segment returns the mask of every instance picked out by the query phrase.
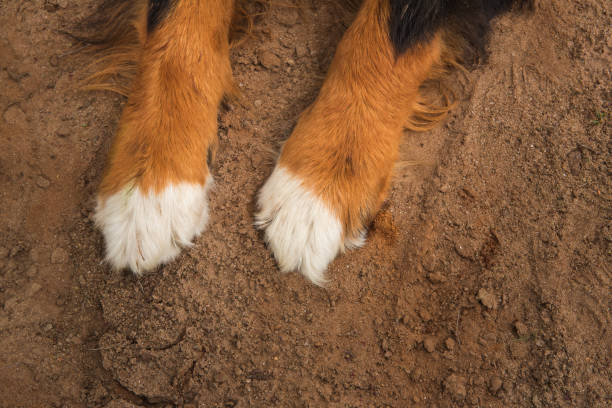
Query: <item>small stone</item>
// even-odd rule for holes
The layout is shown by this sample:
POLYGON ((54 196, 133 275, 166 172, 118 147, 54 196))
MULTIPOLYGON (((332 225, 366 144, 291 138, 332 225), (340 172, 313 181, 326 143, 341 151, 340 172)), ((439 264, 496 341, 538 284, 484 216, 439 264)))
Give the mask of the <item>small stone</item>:
POLYGON ((62 124, 57 130, 56 128, 56 135, 61 138, 66 138, 70 136, 72 129, 71 127, 66 124, 62 124))
POLYGON ((278 67, 280 64, 280 59, 275 54, 270 51, 265 51, 261 52, 258 56, 258 61, 259 59, 260 64, 266 68, 270 69, 278 67))
POLYGON ((79 345, 82 344, 82 340, 77 336, 75 335, 68 338, 68 342, 75 345, 79 345))
POLYGON ((498 304, 498 301, 497 296, 487 290, 483 288, 481 288, 478 293, 477 298, 483 305, 489 309, 496 309, 498 304))
POLYGON ((54 264, 60 264, 67 263, 69 259, 69 256, 66 250, 62 248, 56 248, 53 252, 51 256, 51 262, 54 264))
POLYGON ((429 274, 428 273, 427 277, 430 282, 435 284, 439 283, 443 283, 446 282, 446 278, 442 273, 438 272, 434 272, 429 274))
POLYGON ((478 242, 474 240, 467 237, 462 237, 455 240, 455 249, 458 254, 462 257, 466 259, 475 260, 478 252, 479 248, 478 242))
POLYGON ((43 330, 46 331, 51 331, 53 329, 53 325, 52 323, 48 323, 44 325, 43 330))
POLYGON ((455 349, 456 343, 454 339, 450 337, 445 340, 445 345, 446 347, 449 351, 453 351, 455 349))
POLYGON ((255 99, 254 104, 257 107, 261 107, 263 103, 263 101, 261 100, 256 100, 255 99))
POLYGON ((435 351, 436 346, 436 342, 435 338, 431 337, 427 337, 423 342, 424 347, 427 352, 432 353, 435 351))
POLYGON ((439 191, 443 193, 447 193, 451 189, 451 185, 449 184, 444 184, 439 187, 439 191))
POLYGON ((41 188, 45 189, 49 187, 51 183, 50 182, 48 179, 43 176, 39 176, 36 181, 36 184, 41 188))
POLYGON ((527 335, 528 335, 528 329, 526 325, 520 321, 515 321, 514 324, 514 328, 516 332, 519 337, 523 337, 527 335))
POLYGON ((445 380, 444 384, 445 388, 450 394, 454 400, 459 401, 464 400, 467 394, 466 387, 466 379, 456 374, 452 374, 445 380))
POLYGON ((495 394, 501 389, 502 385, 502 380, 497 376, 493 376, 490 381, 489 385, 489 389, 492 394, 495 394))
POLYGON ((428 322, 432 320, 432 316, 431 315, 427 310, 423 309, 419 310, 419 315, 424 322, 428 322))

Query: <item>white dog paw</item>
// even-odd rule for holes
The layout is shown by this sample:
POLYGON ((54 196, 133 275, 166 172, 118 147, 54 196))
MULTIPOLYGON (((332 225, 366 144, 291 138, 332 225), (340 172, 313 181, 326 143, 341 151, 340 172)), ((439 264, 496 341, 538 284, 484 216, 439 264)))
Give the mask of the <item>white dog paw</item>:
POLYGON ((160 192, 150 191, 144 192, 137 186, 129 186, 114 194, 107 197, 99 197, 95 215, 95 223, 102 231, 106 244, 106 260, 116 269, 130 268, 137 276, 173 259, 180 253, 181 248, 190 246, 193 239, 203 231, 208 221, 207 191, 211 181, 210 176, 205 185, 186 183, 170 184, 160 192))
POLYGON ((256 225, 265 231, 265 239, 273 253, 282 272, 299 271, 317 286, 326 284, 325 271, 329 263, 346 247, 354 247, 363 243, 362 239, 345 240, 342 223, 322 200, 306 189, 300 179, 278 165, 259 193, 258 201, 259 211, 256 215, 256 225))

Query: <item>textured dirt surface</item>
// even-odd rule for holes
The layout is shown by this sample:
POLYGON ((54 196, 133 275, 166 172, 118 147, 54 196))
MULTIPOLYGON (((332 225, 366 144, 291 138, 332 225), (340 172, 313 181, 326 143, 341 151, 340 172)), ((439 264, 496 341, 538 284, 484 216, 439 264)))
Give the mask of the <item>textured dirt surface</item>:
POLYGON ((275 407, 611 407, 612 399, 611 267, 612 263, 612 142, 610 136, 612 6, 602 0, 543 0, 529 16, 509 15, 494 21, 487 63, 454 80, 469 92, 441 127, 427 133, 406 133, 402 159, 387 205, 373 224, 366 247, 338 258, 328 271, 332 282, 327 289, 316 288, 295 274, 281 275, 252 224, 254 194, 272 169, 272 153, 289 134, 299 113, 315 98, 336 44, 352 17, 330 0, 313 0, 277 5, 257 18, 253 36, 232 52, 235 76, 245 100, 225 107, 220 114, 220 148, 212 170, 218 183, 211 195, 212 218, 209 229, 175 262, 139 280, 101 265, 103 242, 91 222, 92 201, 124 99, 108 93, 86 93, 75 90, 87 58, 69 54, 73 43, 63 32, 92 11, 96 1, 0 0, 0 345, 0 407, 275 407))

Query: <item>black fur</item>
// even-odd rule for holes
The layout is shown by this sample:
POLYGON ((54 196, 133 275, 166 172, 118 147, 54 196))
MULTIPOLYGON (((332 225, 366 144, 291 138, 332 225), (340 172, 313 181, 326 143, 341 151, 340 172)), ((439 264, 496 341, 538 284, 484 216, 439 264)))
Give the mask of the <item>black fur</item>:
POLYGON ((419 43, 428 41, 442 25, 450 25, 460 27, 460 31, 467 36, 471 42, 471 37, 477 38, 484 36, 490 19, 517 4, 525 4, 531 0, 390 0, 391 14, 389 26, 391 40, 398 54, 402 53, 411 47, 419 43))
POLYGON ((174 0, 150 0, 149 3, 147 24, 147 28, 149 32, 153 31, 163 19, 166 15, 171 7, 174 0))

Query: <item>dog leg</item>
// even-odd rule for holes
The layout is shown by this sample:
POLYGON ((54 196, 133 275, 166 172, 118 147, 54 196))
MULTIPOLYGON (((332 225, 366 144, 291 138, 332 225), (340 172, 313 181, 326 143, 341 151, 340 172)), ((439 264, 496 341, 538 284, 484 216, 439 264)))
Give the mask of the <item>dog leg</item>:
MULTIPOLYGON (((356 18, 341 40, 325 81, 316 100, 301 116, 292 134, 283 147, 275 168, 259 194, 256 222, 265 232, 265 238, 283 272, 298 270, 314 283, 320 285, 326 281, 324 273, 329 263, 346 248, 359 247, 364 241, 367 227, 386 197, 404 125, 413 111, 418 99, 418 90, 434 65, 440 62, 443 43, 435 25, 418 35, 406 45, 392 41, 392 9, 395 10, 395 0, 365 0, 356 18)), ((399 13, 411 13, 415 10, 399 10, 399 13)), ((415 29, 422 20, 407 29, 415 29)), ((430 18, 425 12, 421 19, 430 18)))
POLYGON ((130 268, 135 274, 141 274, 171 260, 205 228, 208 218, 207 191, 212 182, 207 163, 207 157, 216 140, 218 107, 224 94, 232 86, 231 69, 229 59, 229 28, 233 10, 233 0, 151 0, 144 8, 147 12, 135 21, 144 40, 139 58, 138 73, 134 81, 112 145, 106 170, 98 194, 95 221, 103 233, 106 243, 106 260, 116 269, 130 268))

